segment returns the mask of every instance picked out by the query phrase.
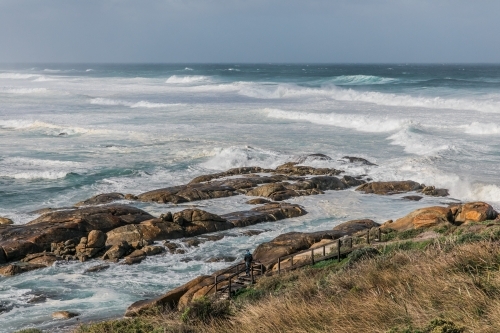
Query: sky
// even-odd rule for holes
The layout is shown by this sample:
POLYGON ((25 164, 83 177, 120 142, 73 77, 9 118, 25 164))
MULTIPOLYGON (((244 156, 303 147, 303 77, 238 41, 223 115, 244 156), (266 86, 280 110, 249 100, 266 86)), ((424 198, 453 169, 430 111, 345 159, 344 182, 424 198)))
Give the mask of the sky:
POLYGON ((227 62, 250 63, 262 62, 283 63, 500 63, 500 0, 240 0, 0 0, 0 63, 36 63, 66 62, 95 63, 220 63, 227 62))

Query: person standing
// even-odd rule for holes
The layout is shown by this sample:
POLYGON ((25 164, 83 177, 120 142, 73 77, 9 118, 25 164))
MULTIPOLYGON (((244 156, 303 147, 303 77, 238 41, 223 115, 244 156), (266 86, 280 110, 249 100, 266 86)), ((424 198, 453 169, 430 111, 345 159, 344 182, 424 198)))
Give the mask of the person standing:
POLYGON ((253 261, 253 257, 249 250, 246 250, 246 255, 245 253, 244 259, 246 266, 246 275, 249 276, 252 262, 253 261))

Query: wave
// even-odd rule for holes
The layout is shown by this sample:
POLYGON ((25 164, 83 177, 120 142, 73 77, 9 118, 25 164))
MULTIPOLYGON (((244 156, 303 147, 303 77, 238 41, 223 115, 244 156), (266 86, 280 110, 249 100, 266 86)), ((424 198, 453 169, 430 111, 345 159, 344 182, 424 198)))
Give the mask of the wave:
POLYGON ((187 67, 183 70, 191 71, 194 69, 187 67))
POLYGON ((392 141, 391 145, 398 145, 404 147, 404 151, 410 154, 423 155, 427 156, 434 155, 447 150, 456 150, 455 146, 449 144, 441 139, 433 137, 431 139, 414 125, 409 125, 390 136, 387 139, 392 141))
POLYGON ((301 112, 285 111, 277 109, 264 109, 264 111, 268 112, 268 117, 281 119, 302 120, 317 124, 328 125, 345 128, 354 129, 363 132, 390 132, 400 129, 410 122, 394 119, 381 119, 373 117, 349 114, 344 114, 332 113, 328 114, 320 113, 311 113, 301 112))
POLYGON ((304 87, 293 84, 264 84, 249 84, 245 85, 241 84, 237 86, 239 94, 250 97, 262 99, 308 98, 319 97, 340 101, 372 103, 378 105, 391 106, 414 107, 437 109, 470 110, 491 113, 500 113, 500 102, 492 96, 487 97, 487 99, 467 99, 451 98, 431 97, 413 96, 405 94, 384 93, 376 92, 366 92, 326 85, 319 88, 304 87))
POLYGON ((377 76, 365 75, 346 75, 342 76, 337 76, 330 81, 337 85, 367 85, 382 84, 386 84, 393 83, 399 81, 398 79, 382 77, 377 76))
POLYGON ((49 90, 45 88, 10 88, 12 89, 8 89, 0 90, 0 92, 14 94, 36 94, 45 93, 49 92, 49 90))
POLYGON ((0 79, 27 79, 35 77, 39 77, 41 75, 34 74, 30 74, 12 73, 0 73, 0 79))
POLYGON ((234 147, 222 148, 215 148, 207 153, 208 156, 212 156, 209 160, 201 164, 203 168, 215 170, 226 170, 231 168, 247 166, 259 166, 265 168, 274 168, 288 161, 290 161, 293 156, 277 152, 248 146, 242 147, 232 146, 234 147))
POLYGON ((105 129, 91 129, 73 126, 58 125, 36 120, 37 121, 27 120, 0 120, 0 128, 8 129, 21 130, 37 130, 42 131, 45 135, 52 136, 69 136, 83 134, 107 134, 114 133, 114 131, 105 129))
POLYGON ((84 71, 88 72, 95 71, 92 69, 87 69, 84 71))
POLYGON ((476 135, 499 135, 500 133, 500 126, 496 124, 490 123, 489 124, 476 122, 472 122, 471 124, 463 125, 459 126, 459 128, 464 129, 465 134, 476 135))
POLYGON ((55 73, 57 72, 61 72, 61 70, 55 69, 45 69, 42 71, 47 72, 51 72, 55 73))
POLYGON ((90 101, 91 104, 99 105, 112 106, 126 106, 132 108, 159 108, 182 105, 183 104, 173 103, 169 104, 163 103, 157 103, 145 101, 134 102, 130 102, 121 100, 116 100, 104 98, 95 98, 90 101))
POLYGON ((49 179, 51 180, 63 178, 72 173, 84 172, 86 170, 81 163, 70 161, 51 160, 19 157, 15 157, 13 158, 7 158, 0 161, 0 177, 7 178, 30 180, 41 179, 49 179))
POLYGON ((207 83, 211 81, 210 77, 204 76, 195 75, 191 76, 181 76, 173 75, 166 80, 166 83, 173 84, 183 84, 202 83, 204 82, 207 83))
POLYGON ((33 82, 42 82, 55 81, 56 79, 43 76, 41 76, 33 80, 33 82))

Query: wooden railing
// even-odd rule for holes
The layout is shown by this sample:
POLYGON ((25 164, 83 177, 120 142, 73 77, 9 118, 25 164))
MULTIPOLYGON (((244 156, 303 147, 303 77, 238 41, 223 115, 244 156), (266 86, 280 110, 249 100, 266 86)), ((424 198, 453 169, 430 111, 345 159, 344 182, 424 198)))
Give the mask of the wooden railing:
MULTIPOLYGON (((232 281, 235 277, 237 278, 244 272, 246 272, 246 264, 244 261, 232 266, 221 272, 214 277, 214 283, 210 289, 204 294, 207 295, 215 288, 215 295, 219 290, 219 284, 224 282, 228 282, 228 298, 232 297, 231 296, 232 288, 232 281), (232 274, 228 276, 225 275, 232 272, 232 274)), ((264 265, 257 261, 252 261, 250 269, 250 273, 251 283, 255 283, 255 272, 257 272, 259 276, 264 274, 264 265)))

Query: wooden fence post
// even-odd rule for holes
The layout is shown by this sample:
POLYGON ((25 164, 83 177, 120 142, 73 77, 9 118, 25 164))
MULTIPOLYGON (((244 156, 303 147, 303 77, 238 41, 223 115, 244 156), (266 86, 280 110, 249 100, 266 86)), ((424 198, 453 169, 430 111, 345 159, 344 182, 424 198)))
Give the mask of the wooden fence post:
POLYGON ((382 229, 378 228, 378 234, 379 242, 382 242, 382 235, 381 230, 382 229))
POLYGON ((311 259, 313 266, 315 264, 314 257, 314 249, 311 249, 311 259))
POLYGON ((278 274, 280 274, 281 268, 280 270, 281 266, 281 257, 279 257, 278 260, 278 274))
POLYGON ((367 235, 367 244, 370 244, 370 231, 368 228, 367 235))
POLYGON ((215 293, 217 293, 218 289, 217 283, 218 277, 218 275, 216 275, 215 278, 215 293))
POLYGON ((228 299, 232 298, 231 297, 231 291, 232 293, 231 286, 231 282, 232 278, 229 278, 228 294, 228 299))
POLYGON ((251 284, 255 283, 254 282, 254 277, 253 262, 251 265, 251 284))
POLYGON ((351 250, 353 246, 353 239, 354 238, 350 237, 350 246, 351 250))
POLYGON ((339 238, 337 241, 337 256, 338 262, 340 262, 341 246, 341 242, 339 238))
POLYGON ((323 258, 326 254, 326 248, 324 244, 323 247, 323 258))

